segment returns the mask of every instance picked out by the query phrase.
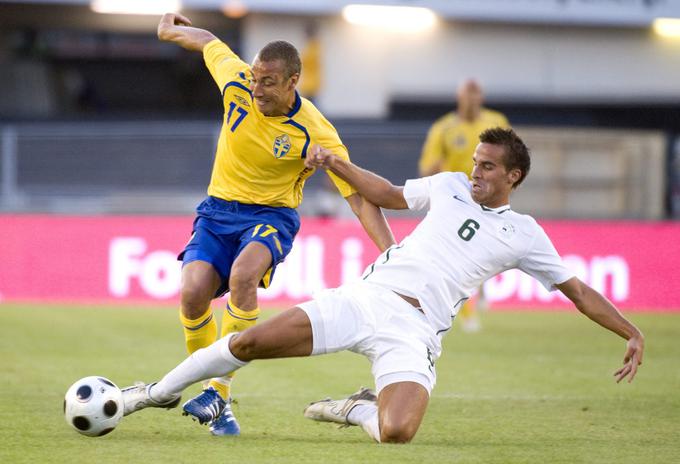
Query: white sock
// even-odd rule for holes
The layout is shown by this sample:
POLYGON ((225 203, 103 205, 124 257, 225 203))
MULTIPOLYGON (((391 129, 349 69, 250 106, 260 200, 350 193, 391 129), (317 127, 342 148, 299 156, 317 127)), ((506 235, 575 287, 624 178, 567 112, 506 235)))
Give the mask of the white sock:
POLYGON ((210 378, 223 376, 248 364, 234 357, 229 348, 229 341, 237 333, 231 333, 205 348, 196 351, 166 375, 152 389, 152 397, 155 401, 162 402, 168 401, 194 383, 210 378))
POLYGON ((378 412, 377 404, 358 404, 349 413, 346 420, 351 424, 358 425, 373 439, 380 444, 380 436, 378 412))

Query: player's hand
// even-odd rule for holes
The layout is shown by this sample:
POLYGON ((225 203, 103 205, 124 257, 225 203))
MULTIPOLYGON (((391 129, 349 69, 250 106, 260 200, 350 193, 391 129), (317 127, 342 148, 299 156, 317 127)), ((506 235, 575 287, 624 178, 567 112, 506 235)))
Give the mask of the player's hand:
POLYGON ((157 34, 159 39, 165 41, 170 41, 173 35, 173 28, 176 26, 191 26, 192 24, 190 19, 178 13, 167 13, 162 16, 157 29, 157 34))
POLYGON ((627 349, 624 358, 624 365, 614 373, 617 383, 627 377, 629 384, 633 380, 638 370, 638 366, 642 364, 643 353, 644 349, 644 338, 642 334, 639 334, 630 338, 627 343, 627 349))
POLYGON ((330 167, 335 156, 331 151, 318 144, 314 144, 310 149, 308 155, 305 159, 305 166, 308 168, 328 168, 330 167))
POLYGON ((182 15, 178 13, 174 13, 174 25, 185 26, 191 26, 192 24, 191 20, 189 18, 182 15))
POLYGON ((162 24, 166 25, 192 26, 192 23, 190 19, 178 13, 167 13, 163 15, 160 21, 159 26, 162 24))

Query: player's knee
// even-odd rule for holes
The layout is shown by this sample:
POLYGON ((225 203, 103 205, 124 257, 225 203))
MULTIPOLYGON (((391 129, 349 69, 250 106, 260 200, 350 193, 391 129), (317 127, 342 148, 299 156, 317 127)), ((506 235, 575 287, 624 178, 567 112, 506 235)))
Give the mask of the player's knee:
POLYGON ((251 292, 256 292, 260 278, 255 272, 243 266, 239 266, 232 269, 229 281, 229 287, 232 293, 243 294, 251 292))
POLYGON ((257 358, 257 355, 259 351, 259 341, 257 331, 251 330, 247 330, 240 333, 232 338, 229 346, 230 350, 235 357, 243 361, 250 361, 257 358))
POLYGON ((418 427, 408 422, 386 421, 380 425, 380 429, 381 443, 409 443, 415 435, 418 427))
POLYGON ((201 317, 206 311, 210 304, 212 297, 207 289, 200 285, 194 283, 188 284, 182 284, 181 293, 181 309, 184 316, 190 319, 195 319, 201 317))

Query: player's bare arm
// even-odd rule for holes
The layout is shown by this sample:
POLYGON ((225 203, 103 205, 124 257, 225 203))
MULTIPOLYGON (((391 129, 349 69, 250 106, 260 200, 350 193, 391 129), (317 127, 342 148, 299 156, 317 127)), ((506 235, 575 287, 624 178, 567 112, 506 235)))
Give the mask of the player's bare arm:
POLYGON ((318 145, 314 145, 305 161, 306 166, 312 168, 320 167, 328 169, 351 185, 367 200, 376 206, 396 210, 407 209, 408 205, 403 194, 403 187, 394 185, 383 177, 357 166, 336 156, 330 151, 318 145))
POLYGON ((366 232, 381 252, 388 248, 396 242, 389 226, 380 208, 368 201, 361 194, 355 193, 345 198, 355 215, 357 216, 366 232))
POLYGON ((161 19, 158 26, 157 33, 159 40, 176 43, 187 50, 201 52, 204 46, 217 38, 210 32, 203 29, 192 27, 190 19, 178 13, 165 13, 161 19))
POLYGON ((420 168, 420 177, 427 177, 442 172, 444 169, 443 154, 442 158, 437 160, 432 164, 424 168, 420 168))
POLYGON ((593 321, 617 334, 627 340, 627 348, 624 357, 624 365, 614 373, 617 383, 627 377, 629 383, 633 380, 642 361, 644 349, 644 337, 640 330, 629 321, 617 310, 615 306, 602 295, 575 277, 557 286, 558 289, 573 302, 578 309, 593 321))

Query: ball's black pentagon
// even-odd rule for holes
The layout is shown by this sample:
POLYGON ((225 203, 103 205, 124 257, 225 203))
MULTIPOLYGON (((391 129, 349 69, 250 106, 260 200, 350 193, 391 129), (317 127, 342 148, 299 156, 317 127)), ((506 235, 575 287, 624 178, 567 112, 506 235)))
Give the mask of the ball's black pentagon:
POLYGON ((118 404, 113 400, 110 400, 106 401, 103 407, 104 414, 109 417, 112 417, 117 413, 118 409, 118 404))
POLYGON ((63 413, 65 413, 66 407, 66 399, 64 399, 63 404, 63 413))
POLYGON ((103 430, 96 436, 102 436, 107 434, 114 430, 114 428, 108 428, 103 430))
POLYGON ((100 377, 99 376, 99 380, 103 383, 113 387, 115 387, 115 386, 112 382, 107 379, 100 377))
POLYGON ((89 430, 91 426, 90 421, 85 417, 81 416, 77 416, 73 418, 72 422, 75 427, 79 430, 84 431, 89 430))
POLYGON ((83 402, 87 401, 91 397, 93 392, 91 387, 88 385, 83 385, 78 388, 76 392, 76 396, 79 401, 83 402))

